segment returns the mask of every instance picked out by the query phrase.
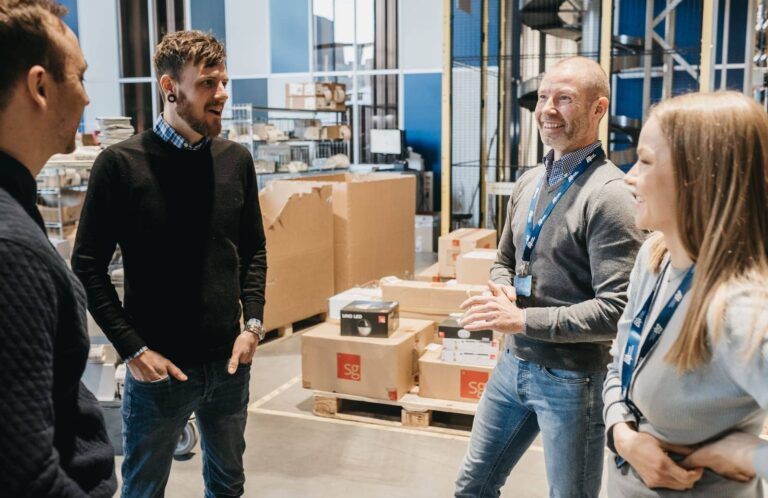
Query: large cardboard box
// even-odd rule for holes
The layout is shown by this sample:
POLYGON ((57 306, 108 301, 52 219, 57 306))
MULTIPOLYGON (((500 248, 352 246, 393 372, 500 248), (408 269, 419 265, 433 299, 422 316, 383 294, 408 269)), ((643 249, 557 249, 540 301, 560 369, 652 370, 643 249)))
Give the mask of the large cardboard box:
POLYGON ((334 219, 334 244, 335 292, 341 292, 357 285, 361 285, 388 275, 404 276, 414 274, 414 256, 415 178, 410 175, 386 174, 332 174, 278 181, 273 183, 303 184, 309 186, 330 186, 332 190, 332 204, 334 219))
POLYGON ((441 276, 450 277, 456 277, 456 261, 459 255, 476 249, 492 249, 497 247, 496 240, 497 234, 495 230, 491 229, 466 228, 456 230, 440 237, 438 241, 438 252, 439 272, 441 276))
POLYGON ((466 365, 458 363, 447 363, 440 360, 440 347, 438 346, 424 353, 419 361, 420 375, 419 396, 427 398, 472 402, 478 402, 493 371, 493 367, 473 365, 466 365))
POLYGON ((364 396, 379 399, 398 400, 415 385, 415 377, 418 367, 418 356, 434 333, 434 322, 404 319, 400 321, 400 328, 390 338, 372 338, 341 336, 338 325, 327 323, 321 324, 302 334, 302 382, 304 388, 364 396))
POLYGON ((428 267, 421 272, 415 275, 415 280, 419 281, 428 282, 439 282, 443 281, 439 274, 439 263, 435 263, 428 267))
POLYGON ((327 299, 334 293, 334 270, 333 215, 330 203, 331 191, 330 186, 314 186, 269 184, 259 195, 267 244, 268 267, 266 289, 265 327, 268 331, 326 311, 327 299))
POLYGON ((405 316, 404 312, 444 316, 460 311, 460 305, 470 297, 482 294, 486 290, 485 286, 450 283, 411 281, 395 279, 388 279, 382 282, 382 298, 386 301, 396 301, 400 303, 401 316, 405 316))
POLYGON ((476 249, 459 255, 456 261, 456 279, 458 283, 484 285, 490 280, 490 270, 494 263, 497 257, 497 251, 494 249, 476 249))

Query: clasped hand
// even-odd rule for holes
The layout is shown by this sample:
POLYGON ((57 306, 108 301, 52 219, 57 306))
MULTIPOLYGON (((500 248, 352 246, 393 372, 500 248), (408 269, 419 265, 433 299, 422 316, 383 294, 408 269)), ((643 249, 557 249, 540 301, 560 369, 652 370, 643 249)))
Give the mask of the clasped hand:
POLYGON ((469 331, 490 330, 506 333, 518 333, 524 330, 525 323, 523 310, 516 305, 516 294, 514 288, 506 285, 499 285, 489 281, 488 286, 491 295, 473 296, 462 303, 461 308, 466 311, 459 321, 460 325, 469 331))
POLYGON ((729 479, 745 482, 755 477, 755 471, 752 461, 753 450, 762 442, 757 436, 741 432, 733 432, 716 441, 697 447, 674 445, 660 440, 649 434, 636 431, 632 425, 621 423, 613 427, 613 435, 616 450, 635 470, 649 488, 667 488, 677 490, 691 489, 702 476, 705 467, 729 479), (687 457, 678 463, 669 457, 668 451, 687 457))

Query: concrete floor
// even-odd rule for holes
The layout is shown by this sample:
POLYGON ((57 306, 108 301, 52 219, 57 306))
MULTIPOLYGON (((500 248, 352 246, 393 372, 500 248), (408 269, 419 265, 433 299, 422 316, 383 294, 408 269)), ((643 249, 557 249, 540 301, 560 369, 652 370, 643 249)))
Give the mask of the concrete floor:
MULTIPOLYGON (((247 446, 244 464, 246 471, 246 497, 263 497, 406 498, 427 498, 452 496, 454 479, 469 438, 320 418, 312 414, 311 391, 301 388, 300 333, 286 338, 265 343, 259 349, 253 363, 251 386, 251 404, 246 431, 247 446)), ((502 497, 541 498, 548 496, 541 445, 537 440, 510 476, 502 497)), ((185 498, 202 495, 201 456, 199 444, 190 459, 173 463, 166 494, 170 498, 185 498)), ((116 457, 118 472, 123 457, 116 457)))

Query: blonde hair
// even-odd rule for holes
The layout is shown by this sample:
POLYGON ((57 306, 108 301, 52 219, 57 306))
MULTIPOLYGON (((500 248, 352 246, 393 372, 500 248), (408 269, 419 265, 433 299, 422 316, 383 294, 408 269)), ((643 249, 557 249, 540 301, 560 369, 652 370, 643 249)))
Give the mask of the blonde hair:
MULTIPOLYGON (((681 372, 692 370, 712 358, 706 331, 708 313, 715 317, 713 339, 717 340, 721 333, 730 288, 734 285, 755 290, 768 297, 768 164, 768 115, 754 100, 735 92, 687 94, 664 101, 654 108, 651 115, 657 119, 670 147, 677 198, 677 222, 683 246, 696 265, 690 306, 684 320, 681 332, 665 358, 681 372)), ((651 246, 651 270, 658 272, 666 251, 662 237, 657 237, 651 246)), ((767 331, 752 329, 749 352, 756 351, 767 331)))

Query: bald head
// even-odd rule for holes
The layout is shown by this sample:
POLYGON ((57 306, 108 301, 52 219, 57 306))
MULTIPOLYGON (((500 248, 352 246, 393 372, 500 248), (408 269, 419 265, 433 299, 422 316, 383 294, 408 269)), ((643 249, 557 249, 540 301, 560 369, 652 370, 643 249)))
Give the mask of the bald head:
POLYGON ((608 77, 602 67, 594 60, 586 57, 578 56, 574 56, 559 61, 547 71, 547 75, 556 72, 571 73, 578 76, 578 80, 580 84, 580 89, 587 97, 590 102, 593 102, 601 97, 610 98, 610 85, 608 77))
POLYGON ((556 161, 561 156, 592 144, 598 140, 599 123, 608 110, 610 88, 606 74, 595 61, 582 57, 571 57, 557 63, 546 73, 539 86, 535 115, 541 138, 544 144, 553 148, 556 161))

